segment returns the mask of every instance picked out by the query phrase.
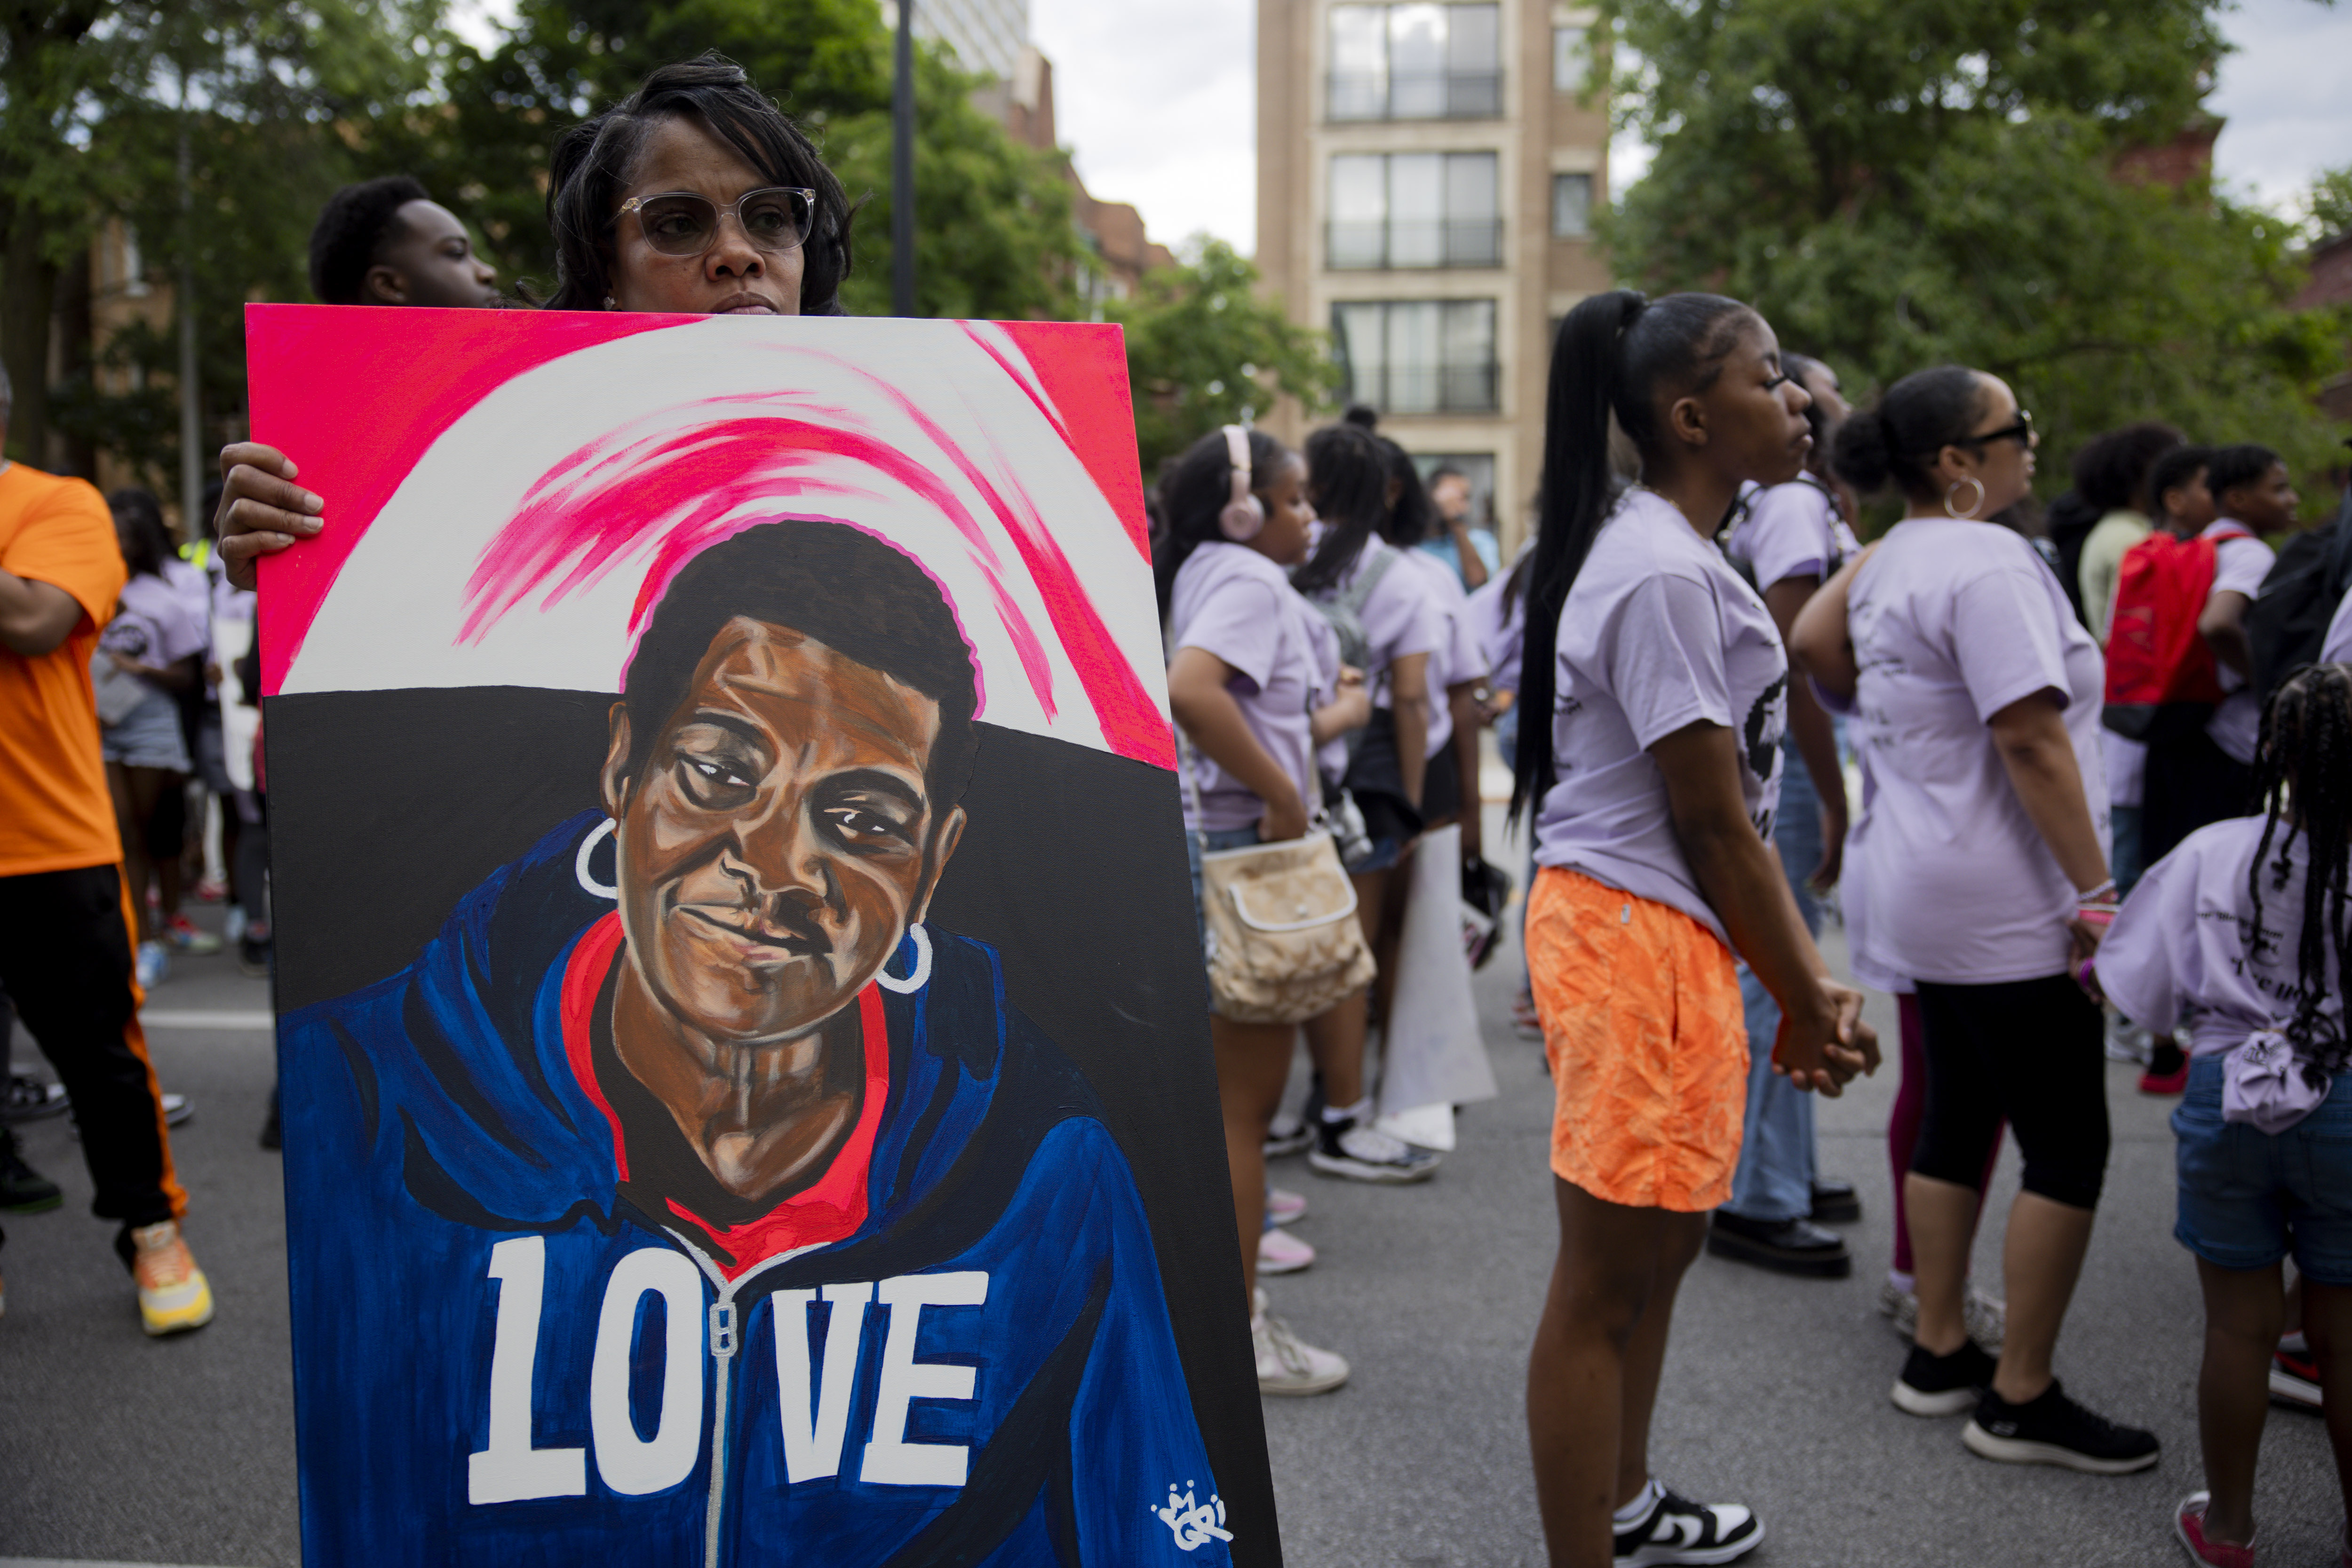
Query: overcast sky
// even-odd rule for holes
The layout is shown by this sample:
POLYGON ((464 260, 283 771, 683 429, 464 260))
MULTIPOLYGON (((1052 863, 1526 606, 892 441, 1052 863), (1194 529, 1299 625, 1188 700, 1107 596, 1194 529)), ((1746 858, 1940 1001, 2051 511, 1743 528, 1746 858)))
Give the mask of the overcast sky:
MULTIPOLYGON (((1138 205, 1153 237, 1171 244, 1203 229, 1250 251, 1255 244, 1254 6, 1250 0, 1031 0, 1033 37, 1055 63, 1057 128, 1093 195, 1138 205)), ((2345 62, 2352 62, 2352 3, 2330 7, 2313 0, 2247 0, 2224 16, 2224 31, 2239 50, 2228 58, 2210 107, 2228 120, 2215 153, 2220 173, 2240 194, 2289 203, 2319 168, 2352 163, 2352 100, 2345 62)), ((1621 175, 1635 162, 1623 149, 1618 161, 1621 175)))

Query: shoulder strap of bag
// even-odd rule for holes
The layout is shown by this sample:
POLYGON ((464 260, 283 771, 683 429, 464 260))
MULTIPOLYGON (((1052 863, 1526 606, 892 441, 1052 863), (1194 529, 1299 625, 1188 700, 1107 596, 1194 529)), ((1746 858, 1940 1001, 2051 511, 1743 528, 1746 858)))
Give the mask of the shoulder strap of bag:
POLYGON ((1365 605, 1381 582, 1399 559, 1397 551, 1377 539, 1367 539, 1365 558, 1355 580, 1338 596, 1337 603, 1360 619, 1365 605))

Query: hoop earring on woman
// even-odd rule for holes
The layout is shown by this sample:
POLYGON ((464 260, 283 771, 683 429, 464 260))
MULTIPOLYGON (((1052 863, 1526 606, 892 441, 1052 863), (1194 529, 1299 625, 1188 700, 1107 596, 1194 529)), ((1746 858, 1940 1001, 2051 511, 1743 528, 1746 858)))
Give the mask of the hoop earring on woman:
POLYGON ((1956 520, 1974 520, 1985 499, 1985 488, 1980 480, 1971 475, 1954 481, 1948 488, 1943 502, 1948 516, 1956 520), (1974 495, 1966 511, 1955 508, 1954 498, 1963 483, 1974 488, 1974 495))
MULTIPOLYGON (((575 855, 575 878, 582 889, 593 896, 617 901, 618 890, 616 883, 610 885, 597 882, 589 868, 590 858, 598 844, 614 834, 617 823, 608 818, 583 839, 575 855)), ((615 874, 617 879, 617 841, 615 841, 615 874)))
POLYGON ((916 956, 912 972, 903 980, 892 976, 885 967, 876 973, 875 980, 887 990, 902 994, 909 994, 919 991, 928 984, 932 967, 932 950, 924 925, 919 921, 908 925, 906 934, 914 945, 916 956))

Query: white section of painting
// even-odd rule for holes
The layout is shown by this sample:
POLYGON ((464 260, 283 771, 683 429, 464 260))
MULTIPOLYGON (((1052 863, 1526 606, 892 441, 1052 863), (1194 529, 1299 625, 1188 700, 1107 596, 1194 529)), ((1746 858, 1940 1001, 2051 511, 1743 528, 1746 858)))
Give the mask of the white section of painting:
POLYGON ((809 421, 877 439, 951 490, 983 532, 977 545, 905 485, 862 460, 830 457, 737 510, 743 520, 820 516, 860 526, 900 546, 941 583, 979 658, 983 721, 1108 750, 1091 702, 1013 537, 989 505, 981 482, 1034 509, 1143 689, 1166 717, 1165 675, 1150 567, 1088 472, 1043 409, 1051 405, 1013 339, 990 324, 922 321, 714 317, 601 344, 541 365, 498 388, 443 433, 398 487, 331 586, 282 688, 288 693, 500 686, 617 692, 631 647, 630 612, 661 544, 656 533, 561 598, 540 587, 470 642, 464 638, 468 578, 536 485, 595 440, 680 433, 714 419, 769 416, 809 421), (1049 713, 990 589, 992 578, 1034 634, 1048 678, 1049 713))

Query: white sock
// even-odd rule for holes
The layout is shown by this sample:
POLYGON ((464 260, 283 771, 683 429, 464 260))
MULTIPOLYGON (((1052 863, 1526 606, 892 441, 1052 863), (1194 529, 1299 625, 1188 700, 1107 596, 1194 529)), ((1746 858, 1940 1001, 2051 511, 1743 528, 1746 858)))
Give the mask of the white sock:
POLYGON ((1326 1124, 1337 1124, 1347 1121, 1369 1121, 1372 1115, 1373 1103, 1370 1096, 1367 1095, 1353 1105, 1346 1107, 1323 1106, 1319 1116, 1326 1124))
POLYGON ((1613 1522, 1620 1527, 1630 1527, 1640 1523, 1646 1519, 1663 1499, 1663 1488, 1653 1477, 1633 1500, 1613 1511, 1613 1522))
POLYGON ((2298 1330, 2283 1335, 2279 1342, 2278 1348, 2291 1354, 2300 1355, 2308 1354, 2308 1343, 2303 1331, 2298 1330))
POLYGON ((1887 1279, 1899 1291, 1905 1294, 1916 1294, 1916 1277, 1912 1274, 1889 1268, 1887 1279))

